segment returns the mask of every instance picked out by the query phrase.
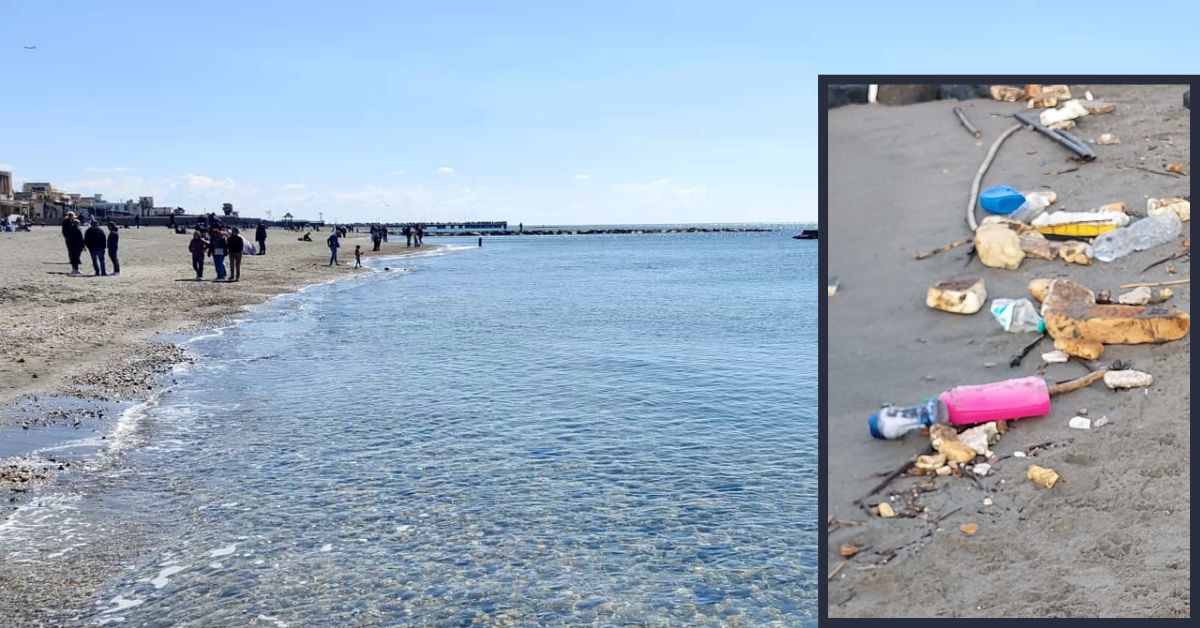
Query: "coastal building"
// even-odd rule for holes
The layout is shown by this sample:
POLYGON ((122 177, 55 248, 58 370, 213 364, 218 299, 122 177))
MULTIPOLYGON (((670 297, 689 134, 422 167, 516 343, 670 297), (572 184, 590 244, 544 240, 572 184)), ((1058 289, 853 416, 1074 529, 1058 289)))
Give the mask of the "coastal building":
POLYGON ((12 200, 12 173, 9 171, 0 171, 0 200, 12 200))

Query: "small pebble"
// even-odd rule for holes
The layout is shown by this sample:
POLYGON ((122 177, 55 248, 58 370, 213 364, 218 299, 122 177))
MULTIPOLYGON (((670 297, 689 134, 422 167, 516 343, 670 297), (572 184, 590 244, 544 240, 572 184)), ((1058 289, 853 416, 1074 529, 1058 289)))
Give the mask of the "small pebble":
POLYGON ((1091 429, 1093 423, 1088 419, 1081 416, 1076 416, 1069 420, 1069 427, 1076 429, 1091 429))
POLYGON ((1092 427, 1097 428, 1101 427, 1109 422, 1107 416, 1102 416, 1092 422, 1092 427))
POLYGON ((1078 412, 1077 414, 1082 416, 1086 416, 1088 414, 1088 410, 1085 408, 1081 408, 1078 412))
POLYGON ((992 498, 990 497, 986 497, 983 501, 984 506, 992 506, 994 502, 992 498))
POLYGON ((1013 452, 1012 456, 1018 458, 1023 458, 1028 457, 1026 453, 1022 451, 1017 451, 1013 452))

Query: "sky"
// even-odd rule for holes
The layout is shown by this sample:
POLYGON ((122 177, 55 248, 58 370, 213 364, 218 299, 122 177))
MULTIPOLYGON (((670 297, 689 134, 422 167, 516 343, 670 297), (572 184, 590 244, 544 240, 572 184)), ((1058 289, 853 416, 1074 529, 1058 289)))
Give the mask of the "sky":
POLYGON ((152 194, 157 204, 211 212, 230 201, 242 215, 344 220, 504 220, 534 224, 729 222, 806 222, 817 216, 817 74, 821 73, 1181 73, 1197 69, 1187 50, 1195 11, 1185 2, 1156 2, 1153 10, 1121 15, 1101 1, 1044 3, 874 2, 837 3, 767 2, 277 2, 48 2, 44 0, 0 0, 0 169, 12 169, 16 181, 50 181, 59 189, 118 200, 152 194))

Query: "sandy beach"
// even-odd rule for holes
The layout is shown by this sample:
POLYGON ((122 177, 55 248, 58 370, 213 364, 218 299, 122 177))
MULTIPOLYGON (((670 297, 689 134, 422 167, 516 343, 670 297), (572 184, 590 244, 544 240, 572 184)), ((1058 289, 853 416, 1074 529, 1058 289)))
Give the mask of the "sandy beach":
MULTIPOLYGON (((394 237, 373 254, 368 233, 350 233, 339 252, 340 266, 328 267, 327 232, 314 234, 312 242, 298 241, 299 233, 280 230, 269 231, 266 256, 245 256, 240 283, 216 282, 211 257, 206 260, 205 281, 194 282, 187 245, 191 235, 178 235, 166 228, 123 229, 120 233, 120 277, 94 277, 85 251, 81 276, 72 278, 59 226, 34 227, 30 233, 0 234, 0 264, 4 278, 0 291, 0 309, 5 315, 0 331, 0 409, 0 428, 70 425, 95 430, 102 414, 81 404, 69 412, 43 402, 47 398, 80 398, 99 403, 133 401, 145 397, 168 366, 189 358, 180 346, 154 339, 157 334, 201 329, 276 295, 308 285, 368 271, 354 269, 354 246, 362 245, 365 257, 429 252, 439 245, 405 248, 403 237, 394 237)), ((7 475, 22 484, 30 472, 9 466, 7 475)))
MULTIPOLYGON (((962 247, 919 262, 915 254, 970 236, 964 209, 975 173, 993 140, 1014 122, 1009 116, 1024 104, 976 100, 932 102, 900 107, 853 105, 829 111, 828 273, 840 279, 840 290, 828 303, 828 510, 838 522, 827 532, 829 568, 839 570, 829 581, 829 617, 1189 617, 1190 336, 1162 345, 1108 345, 1099 362, 1126 361, 1155 377, 1150 389, 1113 392, 1100 383, 1053 399, 1049 416, 1014 421, 996 446, 992 473, 976 482, 966 478, 901 477, 867 502, 891 501, 899 512, 914 507, 917 517, 875 518, 853 503, 890 471, 928 447, 928 439, 914 432, 898 442, 873 440, 865 420, 884 403, 911 404, 960 384, 979 384, 1038 373, 1040 354, 1054 349, 1047 338, 1014 369, 1008 359, 1037 336, 1003 332, 986 309, 969 316, 934 311, 923 303, 928 285, 966 274, 985 278, 989 299, 1029 297, 1025 284, 1035 277, 1067 277, 1098 292, 1132 282, 1189 278, 1188 258, 1138 274, 1147 265, 1179 250, 1191 231, 1187 222, 1177 241, 1091 267, 1028 258, 1014 271, 985 268, 962 247), (1062 479, 1051 491, 1038 487, 1024 477, 1029 462, 1056 469, 1062 479), (1094 430, 1069 429, 1068 420, 1085 409, 1091 418, 1108 417, 1108 425, 1094 430), (984 134, 980 141, 968 135, 951 111, 960 106, 984 134), (838 552, 844 542, 864 549, 844 564, 838 552), (1048 443, 1023 460, 1010 454, 1048 443), (973 537, 959 531, 968 522, 979 526, 973 537)), ((1085 209, 1120 200, 1144 216, 1147 198, 1190 195, 1190 177, 1150 173, 1169 163, 1182 163, 1190 174, 1190 112, 1181 106, 1182 86, 1072 86, 1118 106, 1114 113, 1085 117, 1071 133, 1087 141, 1107 132, 1120 137, 1120 144, 1093 147, 1099 158, 1091 163, 1074 163, 1060 146, 1026 129, 1006 141, 982 185, 1003 183, 1025 190, 1047 185, 1059 195, 1054 209, 1085 209)), ((1048 365, 1043 376, 1051 383, 1081 376, 1085 367, 1073 362, 1048 365)), ((1177 285, 1168 304, 1190 313, 1190 284, 1177 285)))

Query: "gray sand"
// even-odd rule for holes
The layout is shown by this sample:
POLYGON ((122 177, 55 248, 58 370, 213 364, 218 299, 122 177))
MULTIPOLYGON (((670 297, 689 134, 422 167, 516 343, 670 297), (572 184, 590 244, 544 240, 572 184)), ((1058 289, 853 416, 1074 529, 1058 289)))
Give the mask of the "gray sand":
MULTIPOLYGON (((927 446, 929 440, 914 432, 901 441, 875 441, 867 433, 866 417, 884 403, 910 404, 959 384, 976 384, 1035 374, 1042 354, 1054 348, 1048 338, 1016 369, 1007 360, 1036 335, 1004 333, 985 309, 970 317, 934 311, 924 305, 925 288, 943 279, 966 274, 985 277, 989 298, 1026 296, 1026 283, 1034 277, 1069 277, 1097 291, 1124 283, 1188 278, 1188 259, 1176 262, 1173 276, 1162 265, 1137 278, 1139 269, 1177 250, 1190 233, 1190 222, 1177 242, 1090 267, 1027 258, 1015 272, 986 268, 975 260, 965 269, 967 247, 916 262, 914 254, 969 236, 964 209, 973 176, 992 141, 1011 124, 1016 104, 978 100, 895 107, 857 105, 829 111, 829 273, 840 278, 841 289, 829 302, 828 357, 829 512, 839 519, 864 524, 836 526, 828 535, 830 568, 839 565, 838 548, 845 542, 867 547, 828 584, 830 617, 1189 617, 1189 337, 1166 345, 1108 346, 1100 361, 1127 360, 1156 378, 1150 390, 1111 392, 1102 384, 1054 398, 1050 416, 1015 421, 994 449, 1000 460, 979 488, 967 478, 941 478, 915 502, 929 511, 924 518, 873 519, 851 502, 880 481, 875 473, 892 469, 927 446), (1047 492, 1024 478, 1029 461, 1059 471, 1060 483, 1047 492), (1066 423, 1081 407, 1112 422, 1096 431, 1072 430, 1066 423), (970 137, 950 111, 961 105, 984 134, 982 141, 970 137), (1028 459, 1005 458, 1010 452, 1049 441, 1062 444, 1028 459), (958 526, 971 521, 981 527, 974 537, 963 536, 958 526)), ((1006 141, 983 185, 1006 183, 1022 190, 1048 184, 1060 196, 1053 209, 1086 209, 1117 200, 1144 214, 1146 197, 1189 196, 1191 180, 1120 167, 1137 164, 1161 170, 1166 162, 1183 162, 1190 173, 1190 113, 1180 105, 1184 87, 1071 86, 1118 105, 1115 113, 1084 118, 1072 133, 1086 141, 1110 131, 1123 141, 1117 146, 1093 146, 1100 158, 1089 164, 1072 163, 1065 149, 1026 129, 1006 141), (1079 166, 1076 172, 1050 176, 1043 174, 1079 166)), ((902 477, 869 504, 895 494, 898 512, 913 487, 929 478, 902 477)), ((1085 367, 1073 362, 1050 365, 1044 375, 1051 383, 1082 375, 1085 367)), ((1169 304, 1190 313, 1190 285, 1182 285, 1169 304)))

